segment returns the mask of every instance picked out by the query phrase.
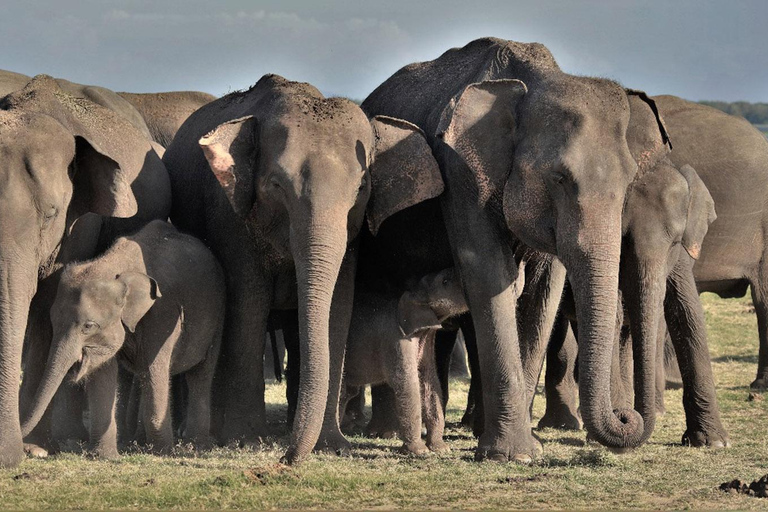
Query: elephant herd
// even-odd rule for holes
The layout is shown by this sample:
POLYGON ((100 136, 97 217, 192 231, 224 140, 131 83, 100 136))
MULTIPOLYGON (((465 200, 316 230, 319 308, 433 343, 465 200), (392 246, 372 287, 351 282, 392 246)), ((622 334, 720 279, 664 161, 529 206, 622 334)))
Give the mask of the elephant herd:
POLYGON ((686 422, 684 443, 724 448, 730 441, 719 415, 699 292, 712 291, 724 297, 743 296, 751 287, 760 335, 757 387, 768 387, 768 141, 746 121, 672 96, 651 97, 610 80, 565 74, 545 46, 484 37, 426 62, 405 65, 358 105, 343 98, 326 98, 313 86, 266 74, 253 87, 218 98, 195 92, 129 94, 40 75, 33 78, 0 70, 0 466, 16 466, 26 453, 43 456, 68 439, 89 440, 96 454, 114 458, 122 441, 145 441, 161 453, 172 448, 175 434, 201 447, 234 440, 248 442, 266 434, 263 359, 266 332, 279 327, 292 347, 287 368, 292 433, 283 461, 296 464, 314 449, 348 454, 352 447, 340 430, 340 415, 361 385, 387 384, 391 399, 380 401, 373 415, 391 413, 407 453, 448 450, 442 438, 445 402, 439 354, 460 326, 470 350, 477 460, 530 461, 542 448, 531 430, 530 408, 545 356, 547 407, 541 426, 585 426, 590 438, 616 451, 641 446, 652 434, 660 404, 664 342, 669 337, 681 371, 686 422))

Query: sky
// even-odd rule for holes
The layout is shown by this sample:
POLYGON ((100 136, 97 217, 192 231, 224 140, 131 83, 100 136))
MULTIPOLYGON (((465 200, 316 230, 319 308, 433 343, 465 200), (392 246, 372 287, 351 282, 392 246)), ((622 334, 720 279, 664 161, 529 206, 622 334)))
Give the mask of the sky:
POLYGON ((361 99, 404 64, 435 58, 448 49, 485 36, 546 44, 564 70, 574 74, 606 77, 651 94, 674 94, 692 100, 768 102, 768 0, 442 0, 438 1, 402 0, 127 0, 1 0, 0 5, 0 68, 31 75, 44 73, 82 83, 101 85, 118 91, 153 92, 172 90, 200 90, 219 95, 252 85, 265 73, 278 73, 289 79, 310 82, 326 94, 361 99))

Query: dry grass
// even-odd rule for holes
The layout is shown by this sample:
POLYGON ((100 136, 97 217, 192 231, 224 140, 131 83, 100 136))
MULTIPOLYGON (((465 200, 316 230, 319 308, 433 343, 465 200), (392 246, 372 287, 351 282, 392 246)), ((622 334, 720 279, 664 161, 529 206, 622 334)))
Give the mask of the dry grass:
MULTIPOLYGON (((768 472, 768 458, 766 454, 768 401, 746 401, 756 367, 757 339, 754 315, 748 299, 725 301, 705 296, 715 374, 723 419, 734 446, 726 451, 682 448, 679 443, 684 427, 680 390, 666 392, 668 413, 660 419, 651 443, 626 455, 614 455, 599 447, 584 444, 584 432, 541 431, 545 452, 543 458, 531 466, 492 463, 478 464, 472 461, 475 439, 457 426, 469 384, 456 380, 452 385, 447 436, 453 450, 450 454, 417 459, 396 454, 397 442, 353 437, 354 458, 315 456, 297 469, 276 465, 285 443, 283 386, 268 385, 269 414, 278 434, 255 449, 219 449, 198 456, 182 447, 175 457, 157 457, 137 452, 114 462, 90 460, 76 454, 63 454, 44 461, 27 461, 18 468, 0 471, 0 507, 11 509, 30 508, 123 508, 319 508, 323 509, 424 508, 654 508, 766 508, 768 502, 746 496, 726 494, 716 489, 720 483, 737 477, 750 481, 768 472)), ((537 399, 534 421, 543 413, 542 399, 537 399)))

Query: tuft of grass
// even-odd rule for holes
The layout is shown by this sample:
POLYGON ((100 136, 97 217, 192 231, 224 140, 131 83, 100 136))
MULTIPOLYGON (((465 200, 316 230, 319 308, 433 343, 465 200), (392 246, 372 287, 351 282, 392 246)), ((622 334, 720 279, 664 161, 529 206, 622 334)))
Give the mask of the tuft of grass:
MULTIPOLYGON (((445 455, 414 458, 398 454, 399 441, 350 436, 354 453, 349 459, 317 454, 298 467, 286 467, 277 463, 288 442, 285 414, 285 385, 267 384, 268 417, 274 431, 257 446, 219 448, 198 454, 189 447, 179 446, 173 456, 159 457, 135 449, 116 461, 91 460, 80 454, 64 453, 45 460, 27 460, 17 468, 0 470, 0 509, 144 509, 271 508, 364 509, 419 508, 506 509, 623 508, 641 509, 692 508, 764 509, 768 502, 741 494, 729 494, 718 490, 719 484, 736 478, 751 481, 768 472, 767 442, 768 398, 748 391, 756 370, 758 342, 755 318, 750 299, 722 300, 706 293, 702 298, 706 310, 714 372, 723 421, 734 446, 725 450, 693 449, 679 446, 685 426, 681 389, 665 392, 667 413, 658 419, 656 431, 647 445, 620 456, 585 441, 585 433, 546 429, 537 432, 544 445, 544 455, 530 465, 473 462, 475 439, 458 425, 469 388, 466 379, 451 382, 446 435, 452 451, 445 455)), ((533 425, 544 412, 543 396, 538 396, 534 408, 533 425)))

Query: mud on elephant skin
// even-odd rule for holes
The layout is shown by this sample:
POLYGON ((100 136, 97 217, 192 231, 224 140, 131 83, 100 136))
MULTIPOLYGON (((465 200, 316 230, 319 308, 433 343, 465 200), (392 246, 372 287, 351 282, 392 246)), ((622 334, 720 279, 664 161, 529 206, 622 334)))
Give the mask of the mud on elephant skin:
MULTIPOLYGON (((367 113, 401 117, 423 128, 447 182, 441 203, 452 251, 465 288, 475 328, 484 383, 485 427, 476 454, 479 459, 528 461, 539 449, 530 431, 529 414, 516 331, 515 296, 512 285, 518 278, 513 254, 516 242, 558 255, 572 275, 583 342, 589 349, 582 364, 593 371, 581 381, 585 424, 601 443, 614 447, 636 446, 642 442, 643 431, 639 413, 630 410, 613 413, 608 376, 615 323, 621 237, 621 212, 627 188, 640 166, 629 148, 626 136, 631 117, 627 91, 612 81, 565 74, 545 46, 485 38, 448 51, 435 60, 408 65, 389 78, 362 103, 367 113)), ((661 150, 668 138, 649 101, 645 104, 661 143, 644 149, 651 154, 661 150)))
POLYGON ((436 165, 424 165, 432 157, 419 128, 407 122, 385 117, 369 120, 357 105, 342 98, 326 98, 310 84, 292 82, 275 75, 266 75, 248 91, 232 93, 200 108, 186 120, 163 157, 171 175, 174 200, 173 224, 202 238, 221 261, 227 279, 228 295, 227 314, 220 365, 221 386, 214 386, 222 408, 215 413, 219 438, 252 440, 265 433, 262 346, 270 310, 298 309, 302 376, 292 437, 285 461, 298 462, 314 448, 346 452, 350 446, 338 428, 338 412, 327 404, 338 404, 343 354, 351 312, 356 260, 355 239, 366 214, 373 229, 387 217, 416 202, 441 194, 443 185, 436 165))
POLYGON ((143 420, 148 440, 156 452, 169 452, 173 444, 169 390, 171 376, 184 373, 189 387, 189 406, 184 437, 207 445, 209 441, 211 387, 220 344, 225 300, 223 273, 215 258, 201 242, 190 236, 178 233, 170 224, 159 220, 151 223, 134 235, 118 239, 106 253, 88 262, 66 265, 51 312, 53 339, 46 369, 31 410, 22 425, 23 434, 28 434, 40 419, 62 381, 74 369, 73 379, 78 382, 85 380, 90 412, 90 439, 93 450, 102 457, 117 457, 117 427, 115 419, 117 396, 117 365, 122 364, 141 380, 143 420))
MULTIPOLYGON (((150 219, 168 216, 170 193, 167 172, 147 140, 129 124, 113 113, 86 100, 75 98, 63 91, 51 77, 38 76, 21 89, 0 99, 0 150, 4 155, 0 168, 4 185, 0 191, 0 289, 0 402, 0 466, 16 465, 23 457, 19 416, 19 379, 23 341, 28 325, 40 321, 51 330, 45 307, 29 307, 40 286, 55 294, 55 287, 45 285, 47 279, 55 275, 63 263, 74 258, 91 257, 102 239, 123 226, 136 228, 150 219), (149 202, 144 202, 140 197, 146 191, 153 192, 149 202), (109 221, 96 215, 127 217, 109 221)), ((25 367, 25 382, 36 372, 41 373, 47 348, 43 339, 42 361, 28 361, 25 367)))

